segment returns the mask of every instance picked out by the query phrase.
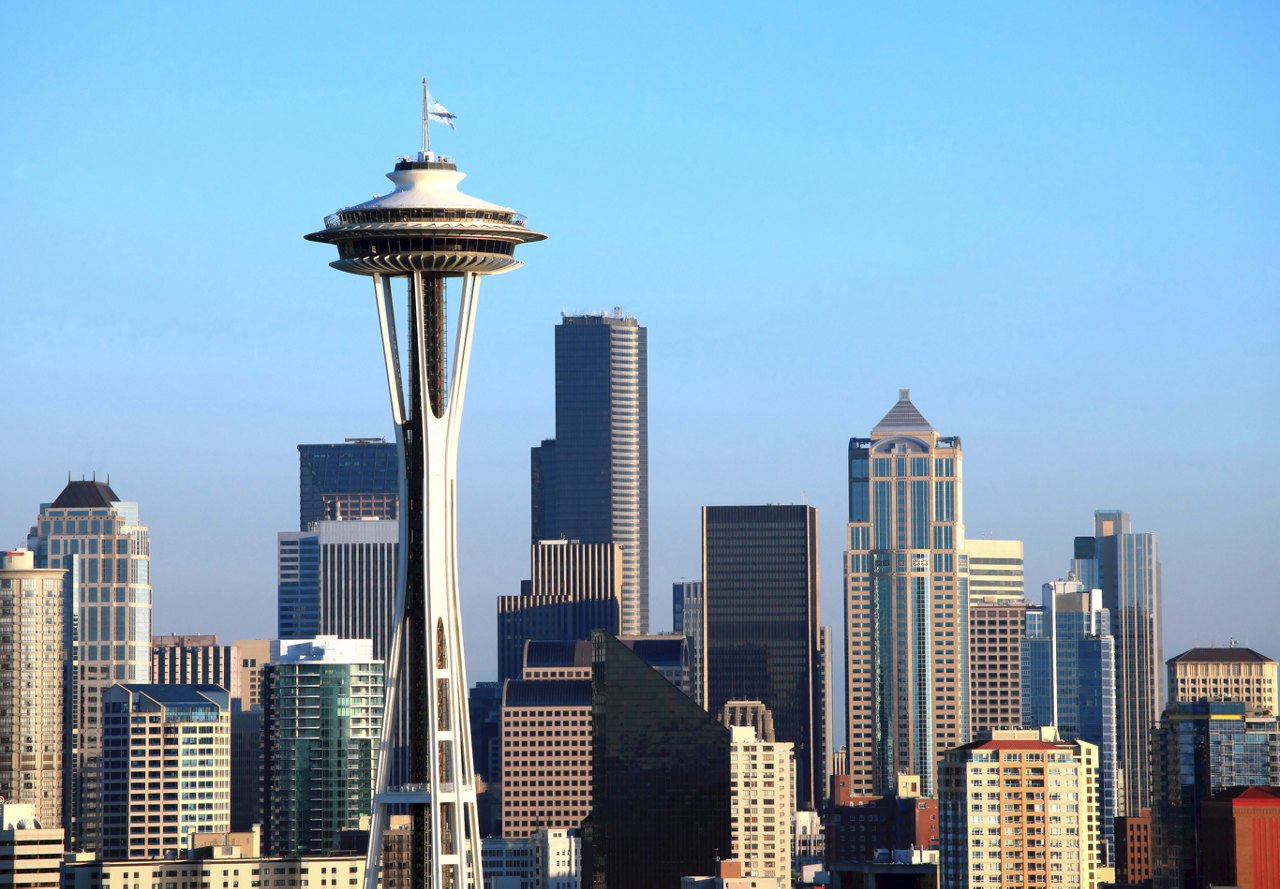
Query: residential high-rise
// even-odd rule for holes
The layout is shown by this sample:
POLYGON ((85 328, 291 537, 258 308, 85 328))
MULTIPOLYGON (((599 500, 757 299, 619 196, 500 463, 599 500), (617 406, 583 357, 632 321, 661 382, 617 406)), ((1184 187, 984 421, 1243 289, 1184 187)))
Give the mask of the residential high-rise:
POLYGON ((1025 601, 1023 542, 1019 540, 990 540, 966 538, 964 548, 969 567, 968 588, 971 599, 1007 601, 1015 604, 1025 601))
POLYGON ((1064 742, 1050 729, 993 731, 990 736, 947 751, 939 768, 941 847, 939 885, 961 889, 998 884, 1033 887, 1058 885, 1091 889, 1098 885, 1098 830, 1096 788, 1097 750, 1086 741, 1064 742))
POLYGON ((97 784, 102 746, 101 717, 103 691, 114 683, 145 683, 149 682, 152 599, 148 529, 140 522, 137 502, 121 501, 107 482, 71 480, 52 503, 44 504, 32 537, 38 567, 64 570, 64 604, 69 622, 67 649, 71 656, 67 693, 70 704, 65 709, 63 822, 72 848, 86 851, 96 849, 98 792, 97 784))
POLYGON ((1280 688, 1277 683, 1277 662, 1253 649, 1241 647, 1193 648, 1167 661, 1168 703, 1170 707, 1199 700, 1244 702, 1250 715, 1280 716, 1280 688))
POLYGON ((580 543, 576 541, 546 540, 537 542, 531 547, 531 577, 518 596, 500 596, 497 601, 498 621, 499 680, 518 679, 526 641, 587 641, 596 628, 617 634, 621 619, 621 597, 624 581, 624 559, 621 547, 610 543, 580 543))
POLYGON ((845 567, 846 599, 847 704, 850 781, 855 794, 887 793, 899 773, 919 774, 925 796, 935 794, 935 764, 941 752, 968 741, 970 735, 968 671, 968 557, 965 552, 962 500, 962 451, 959 437, 942 437, 918 411, 903 388, 896 403, 866 438, 852 438, 849 447, 850 509, 845 567))
POLYGON ((360 827, 360 817, 372 814, 376 759, 383 722, 383 662, 373 657, 372 642, 327 636, 309 640, 282 640, 280 654, 266 669, 263 693, 264 796, 263 844, 270 854, 285 855, 307 854, 332 850, 339 829, 360 827))
POLYGON ((56 823, 44 823, 37 817, 34 805, 0 800, 0 887, 14 887, 18 889, 57 889, 60 885, 60 870, 64 849, 63 829, 56 823))
POLYGON ((1102 589, 1102 604, 1110 614, 1116 649, 1116 697, 1119 762, 1125 790, 1122 811, 1130 815, 1150 806, 1148 743, 1163 706, 1162 678, 1161 579, 1156 537, 1153 533, 1131 533, 1129 515, 1116 509, 1095 512, 1095 536, 1075 538, 1074 574, 1088 589, 1102 589))
POLYGON ((717 719, 646 664, 643 659, 612 635, 597 631, 593 638, 592 743, 593 806, 583 829, 583 885, 614 889, 651 889, 658 886, 675 886, 683 875, 712 872, 715 860, 727 855, 732 843, 730 801, 730 735, 717 719))
POLYGON ((705 706, 704 694, 705 690, 705 645, 703 637, 704 624, 703 615, 703 585, 701 581, 682 581, 673 582, 673 632, 685 635, 689 642, 693 679, 694 696, 696 701, 705 706))
POLYGON ((66 649, 66 616, 64 610, 62 569, 36 569, 34 554, 26 549, 0 553, 0 800, 30 805, 33 817, 50 830, 63 828, 64 724, 66 649))
POLYGON ((1205 871, 1205 836, 1201 803, 1226 789, 1245 786, 1280 786, 1280 724, 1275 717, 1253 717, 1244 703, 1233 701, 1220 702, 1198 701, 1178 704, 1165 712, 1161 723, 1153 732, 1151 743, 1152 813, 1154 860, 1153 885, 1158 889, 1200 889, 1205 871))
POLYGON ((504 683, 502 711, 502 836, 527 837, 540 828, 578 829, 592 808, 591 750, 591 681, 584 679, 541 679, 533 680, 510 680, 504 683))
POLYGON ((560 538, 588 543, 618 543, 623 551, 622 634, 643 635, 649 631, 648 569, 647 352, 647 329, 616 309, 612 314, 564 315, 555 332, 556 436, 531 450, 532 543, 560 538))
POLYGON ((1029 610, 1028 632, 1023 644, 1027 668, 1024 672, 1024 722, 1029 729, 1053 725, 1065 741, 1087 740, 1098 748, 1099 816, 1103 853, 1102 864, 1114 865, 1116 848, 1115 819, 1122 814, 1121 799, 1124 790, 1118 762, 1119 755, 1116 716, 1115 642, 1111 634, 1111 620, 1099 590, 1086 590, 1078 580, 1059 580, 1042 585, 1043 607, 1029 610))
POLYGON ((772 742, 759 739, 754 728, 747 726, 732 726, 730 730, 730 785, 732 812, 732 857, 743 861, 746 875, 790 881, 792 822, 795 811, 795 796, 793 783, 793 744, 785 742, 772 742))
POLYGON ((241 698, 240 652, 235 645, 219 645, 216 635, 163 635, 152 637, 151 682, 155 684, 211 684, 219 686, 228 691, 233 701, 241 698))
POLYGON ((982 731, 1022 728, 1022 652, 1027 606, 1027 601, 1004 596, 996 598, 974 597, 971 587, 969 603, 969 704, 971 733, 977 737, 982 731))
POLYGON ((483 887, 476 781, 471 757, 457 572, 456 505, 457 452, 481 278, 519 268, 514 252, 518 245, 544 239, 515 210, 467 196, 457 188, 464 175, 451 160, 429 150, 429 98, 423 81, 422 147, 416 157, 402 157, 389 175, 395 191, 327 216, 324 228, 305 237, 337 247, 336 270, 372 277, 377 304, 380 336, 396 437, 400 525, 400 541, 393 651, 386 664, 387 718, 380 748, 389 750, 399 723, 408 722, 408 782, 391 785, 391 755, 379 756, 366 878, 368 889, 377 886, 383 833, 392 807, 406 806, 412 818, 411 878, 414 885, 483 887), (403 278, 408 294, 403 337, 398 336, 392 283, 403 278), (448 278, 461 278, 454 337, 450 338, 447 320, 448 278), (404 363, 397 342, 408 344, 404 363), (401 717, 400 694, 408 698, 401 717), (404 671, 397 650, 404 651, 404 671))
POLYGON ((327 520, 396 519, 398 515, 399 471, 396 446, 379 438, 351 438, 340 444, 299 444, 299 529, 306 532, 317 522, 327 520))
POLYGON ((103 694, 102 808, 101 855, 103 859, 152 858, 170 857, 191 846, 196 832, 227 833, 230 822, 230 699, 227 690, 215 685, 120 684, 109 687, 103 694))
POLYGON ((826 774, 823 745, 819 592, 816 508, 800 505, 703 507, 703 564, 706 683, 705 702, 710 713, 719 713, 728 700, 760 700, 773 715, 777 741, 794 743, 798 808, 811 808, 821 802, 826 774))

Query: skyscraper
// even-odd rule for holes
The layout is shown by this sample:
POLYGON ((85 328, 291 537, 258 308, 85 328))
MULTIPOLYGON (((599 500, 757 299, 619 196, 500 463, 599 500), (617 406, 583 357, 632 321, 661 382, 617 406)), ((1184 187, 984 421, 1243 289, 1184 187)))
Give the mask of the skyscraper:
POLYGON ((1244 647, 1197 647, 1171 658, 1167 663, 1168 706, 1200 700, 1222 701, 1231 700, 1244 702, 1250 715, 1280 716, 1280 686, 1277 661, 1251 649, 1244 647))
POLYGON ((935 764, 940 753, 969 739, 968 634, 968 573, 962 510, 962 452, 959 437, 942 437, 918 411, 903 388, 896 403, 866 438, 852 438, 849 447, 850 511, 845 569, 849 771, 853 794, 889 793, 899 773, 920 775, 924 795, 935 795, 935 764))
POLYGON ((698 703, 705 706, 705 661, 703 632, 704 628, 703 611, 703 585, 701 581, 682 581, 673 582, 673 629, 675 633, 683 634, 688 640, 693 678, 694 696, 698 703))
POLYGON ((263 841, 270 854, 287 855, 332 851, 339 828, 357 828, 361 817, 372 813, 376 755, 383 722, 383 662, 374 658, 370 640, 342 640, 329 636, 308 640, 282 640, 280 654, 268 667, 264 679, 263 731, 265 810, 263 817, 263 841))
POLYGON ((1156 537, 1153 533, 1131 533, 1129 515, 1119 510, 1102 510, 1095 512, 1095 536, 1075 538, 1074 575, 1088 588, 1102 589, 1102 606, 1109 610, 1116 647, 1116 696, 1119 760, 1125 791, 1122 812, 1133 815, 1150 806, 1148 743, 1164 702, 1162 681, 1161 576, 1156 537))
POLYGON ((66 652, 62 570, 35 568, 34 554, 27 550, 0 553, 0 799, 30 805, 36 819, 48 829, 63 827, 64 713, 66 652))
POLYGON ((791 882, 791 858, 792 822, 795 812, 793 744, 785 742, 774 742, 758 738, 755 728, 748 726, 731 726, 730 789, 734 816, 732 826, 732 857, 743 861, 746 875, 791 882))
POLYGON ((560 538, 588 543, 618 543, 623 550, 622 633, 628 635, 647 634, 649 620, 648 571, 647 357, 647 330, 634 319, 615 310, 614 314, 564 315, 555 333, 556 436, 531 450, 532 542, 560 538))
POLYGON ((706 689, 705 700, 708 711, 718 714, 728 700, 760 700, 773 714, 777 741, 793 743, 797 767, 797 797, 800 808, 811 808, 822 801, 821 783, 825 778, 821 674, 822 655, 819 635, 817 509, 801 505, 703 507, 703 556, 706 689))
POLYGON ((969 592, 970 598, 1019 602, 1025 602, 1023 543, 1019 540, 990 540, 965 538, 964 552, 968 556, 969 574, 969 592))
POLYGON ((969 606, 969 674, 971 735, 977 737, 981 732, 996 729, 1022 729, 1022 652, 1027 604, 1025 600, 1003 597, 995 598, 975 597, 971 591, 969 606))
POLYGON ((351 438, 340 444, 298 444, 300 462, 299 483, 299 530, 306 531, 321 520, 394 519, 398 518, 399 468, 395 445, 378 438, 351 438))
POLYGON ((43 504, 33 538, 38 566, 66 571, 63 587, 65 605, 72 620, 71 667, 69 674, 71 706, 63 712, 68 725, 64 765, 64 825, 68 828, 71 847, 83 850, 96 849, 98 792, 97 782, 101 753, 101 715, 103 691, 113 683, 145 683, 149 682, 152 599, 149 569, 149 533, 139 518, 138 503, 121 501, 107 483, 71 480, 52 503, 43 504))
POLYGON ((235 645, 220 645, 216 635, 161 635, 152 637, 152 660, 151 681, 155 684, 211 684, 227 690, 233 702, 241 697, 240 653, 235 645))

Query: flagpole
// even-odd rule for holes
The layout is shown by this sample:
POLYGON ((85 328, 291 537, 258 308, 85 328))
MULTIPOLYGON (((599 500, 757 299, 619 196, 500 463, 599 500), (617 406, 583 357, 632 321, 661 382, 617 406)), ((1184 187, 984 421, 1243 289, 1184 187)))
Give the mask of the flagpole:
POLYGON ((422 148, 423 160, 428 160, 430 153, 429 114, 427 83, 425 77, 422 80, 423 97, 422 114, 422 148))

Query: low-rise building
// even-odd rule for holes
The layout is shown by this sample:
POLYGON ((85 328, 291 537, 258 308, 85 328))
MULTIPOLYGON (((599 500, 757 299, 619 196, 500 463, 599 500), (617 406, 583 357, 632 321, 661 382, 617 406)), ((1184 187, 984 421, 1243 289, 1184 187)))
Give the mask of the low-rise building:
POLYGON ((58 825, 46 826, 37 820, 34 805, 0 802, 0 887, 14 887, 18 889, 52 889, 59 885, 59 871, 64 849, 62 828, 58 825))

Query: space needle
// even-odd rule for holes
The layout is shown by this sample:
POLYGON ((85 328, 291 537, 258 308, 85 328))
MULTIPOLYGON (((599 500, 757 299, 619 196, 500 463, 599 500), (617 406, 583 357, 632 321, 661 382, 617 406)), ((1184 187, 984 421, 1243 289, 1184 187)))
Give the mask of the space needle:
POLYGON ((377 888, 389 806, 407 807, 412 817, 411 886, 438 889, 482 889, 481 848, 467 701, 467 689, 458 586, 456 526, 456 478, 458 442, 481 278, 521 267, 514 255, 516 245, 546 239, 511 209, 466 195, 457 188, 464 176, 450 159, 431 151, 429 120, 447 111, 431 104, 423 81, 422 147, 416 157, 402 157, 388 175, 394 191, 326 216, 323 229, 305 236, 309 240, 336 245, 339 255, 332 268, 372 278, 400 467, 400 530, 394 628, 386 665, 386 692, 365 878, 365 889, 377 888), (401 712, 408 716, 409 782, 389 786, 393 725, 401 712), (406 281, 407 380, 402 372, 392 280, 406 281), (461 278, 452 345, 446 320, 446 281, 461 278))

